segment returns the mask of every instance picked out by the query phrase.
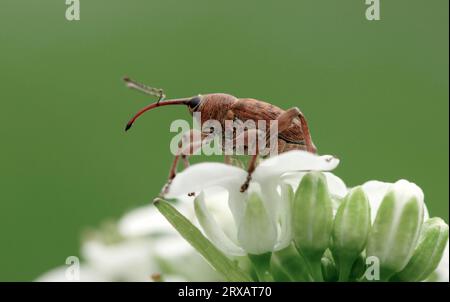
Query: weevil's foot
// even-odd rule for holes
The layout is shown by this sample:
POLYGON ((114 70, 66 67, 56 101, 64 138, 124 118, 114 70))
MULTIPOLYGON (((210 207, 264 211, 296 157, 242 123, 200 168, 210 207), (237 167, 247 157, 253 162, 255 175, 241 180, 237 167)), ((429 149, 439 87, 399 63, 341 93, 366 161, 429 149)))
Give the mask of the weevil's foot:
POLYGON ((162 189, 161 188, 160 196, 163 197, 169 192, 170 186, 172 182, 172 180, 168 180, 168 182, 164 185, 162 189))
POLYGON ((244 184, 241 186, 240 191, 242 193, 243 193, 248 189, 250 181, 251 181, 251 174, 248 174, 247 178, 244 184))

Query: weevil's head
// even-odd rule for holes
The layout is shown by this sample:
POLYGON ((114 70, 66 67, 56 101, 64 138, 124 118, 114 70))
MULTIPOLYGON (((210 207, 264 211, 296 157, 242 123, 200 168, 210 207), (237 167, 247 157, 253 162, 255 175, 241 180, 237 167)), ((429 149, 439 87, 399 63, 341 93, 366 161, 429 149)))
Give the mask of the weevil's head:
POLYGON ((202 95, 198 95, 189 99, 186 103, 186 104, 188 107, 189 112, 192 114, 199 111, 202 101, 203 97, 202 95))

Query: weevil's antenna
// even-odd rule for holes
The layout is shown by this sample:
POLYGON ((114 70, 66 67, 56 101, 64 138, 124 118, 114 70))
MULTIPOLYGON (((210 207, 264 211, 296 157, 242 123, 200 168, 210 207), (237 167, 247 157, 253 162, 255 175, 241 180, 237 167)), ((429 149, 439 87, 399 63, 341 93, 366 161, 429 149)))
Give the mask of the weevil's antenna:
POLYGON ((127 124, 125 128, 125 131, 129 130, 137 118, 147 111, 157 107, 171 105, 177 105, 179 104, 188 105, 189 99, 190 98, 168 100, 163 102, 166 96, 163 91, 163 89, 154 88, 138 82, 133 80, 128 77, 124 77, 123 79, 125 82, 127 87, 137 90, 148 95, 155 96, 159 98, 157 102, 151 104, 143 108, 134 115, 127 124))
POLYGON ((164 93, 163 89, 160 89, 152 87, 146 85, 133 80, 132 79, 128 77, 124 77, 123 79, 125 82, 127 87, 133 89, 137 90, 148 95, 155 96, 159 97, 158 102, 159 102, 165 99, 166 95, 164 93))

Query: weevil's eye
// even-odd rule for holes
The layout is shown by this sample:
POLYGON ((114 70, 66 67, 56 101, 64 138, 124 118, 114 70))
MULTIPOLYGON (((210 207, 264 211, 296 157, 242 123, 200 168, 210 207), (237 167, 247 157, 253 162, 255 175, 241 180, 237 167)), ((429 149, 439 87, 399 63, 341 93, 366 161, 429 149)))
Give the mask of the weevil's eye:
POLYGON ((192 112, 193 111, 198 107, 201 102, 201 96, 196 96, 192 98, 191 98, 188 103, 189 108, 192 112))

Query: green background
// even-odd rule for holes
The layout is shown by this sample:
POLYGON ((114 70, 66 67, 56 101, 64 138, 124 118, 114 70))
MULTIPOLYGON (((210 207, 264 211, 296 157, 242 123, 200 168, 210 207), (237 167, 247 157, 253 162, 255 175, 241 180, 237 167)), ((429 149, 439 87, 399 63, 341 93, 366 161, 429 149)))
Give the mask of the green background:
POLYGON ((106 219, 116 219, 127 210, 150 202, 165 181, 171 160, 169 125, 173 119, 190 117, 184 107, 162 108, 146 115, 126 135, 123 130, 125 123, 135 111, 153 100, 123 87, 121 79, 125 74, 165 90, 169 97, 182 97, 211 92, 225 92, 241 97, 252 97, 268 101, 284 108, 298 106, 308 118, 314 140, 320 153, 339 155, 341 164, 335 172, 351 186, 373 179, 392 181, 402 178, 415 182, 423 188, 431 215, 443 217, 448 223, 449 188, 448 183, 449 144, 448 137, 448 0, 381 0, 381 21, 370 22, 365 19, 364 0, 216 1, 135 0, 131 1, 81 0, 81 22, 66 22, 64 1, 0 0, 0 10, 0 280, 31 280, 52 267, 63 265, 67 256, 79 254, 80 234, 88 227, 96 227, 106 219))

